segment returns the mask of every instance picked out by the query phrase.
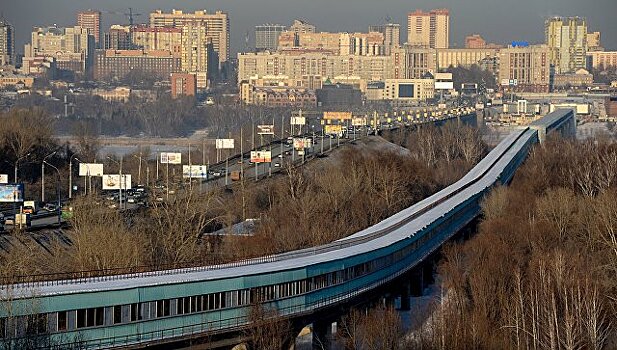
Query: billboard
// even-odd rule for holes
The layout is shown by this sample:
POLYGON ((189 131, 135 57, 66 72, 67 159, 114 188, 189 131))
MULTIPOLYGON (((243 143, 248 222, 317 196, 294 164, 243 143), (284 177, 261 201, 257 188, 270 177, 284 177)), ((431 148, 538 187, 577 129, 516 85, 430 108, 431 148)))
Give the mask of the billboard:
POLYGON ((271 152, 269 151, 251 151, 251 162, 254 163, 270 163, 271 161, 271 152))
POLYGON ((8 174, 0 174, 0 184, 8 184, 8 174))
POLYGON ((91 163, 80 163, 79 166, 79 176, 93 176, 98 177, 103 176, 103 164, 91 163))
POLYGON ((299 150, 312 147, 312 139, 308 138, 294 138, 293 141, 293 145, 294 149, 299 150))
POLYGON ((122 180, 123 178, 122 185, 120 182, 120 175, 117 174, 113 175, 102 175, 102 189, 107 190, 132 189, 131 185, 132 183, 130 174, 122 174, 122 180), (120 189, 121 184, 122 186, 120 189))
POLYGON ((183 177, 186 178, 203 178, 203 179, 207 178, 207 166, 205 165, 183 165, 183 177))
POLYGON ((215 144, 216 142, 216 149, 234 149, 234 139, 216 139, 215 144))
POLYGON ((274 125, 258 125, 257 128, 257 134, 260 135, 274 135, 274 125))
POLYGON ((366 118, 358 117, 352 119, 352 126, 363 126, 367 125, 366 118))
POLYGON ((325 133, 328 134, 338 134, 342 133, 342 125, 326 125, 325 128, 325 133))
POLYGON ((161 153, 160 156, 160 163, 163 164, 181 164, 181 153, 161 153))
POLYGON ((305 125, 306 123, 306 118, 304 117, 291 117, 291 125, 305 125))
POLYGON ((499 85, 504 86, 509 86, 509 81, 510 83, 509 79, 502 79, 501 82, 501 84, 499 85))
POLYGON ((454 88, 454 84, 451 80, 450 82, 435 82, 435 89, 438 90, 453 90, 454 88))
POLYGON ((352 118, 352 113, 350 112, 324 112, 323 117, 323 119, 328 120, 351 120, 352 118))
POLYGON ((10 203, 23 202, 24 198, 24 188, 23 184, 7 184, 3 185, 0 185, 0 203, 10 203))

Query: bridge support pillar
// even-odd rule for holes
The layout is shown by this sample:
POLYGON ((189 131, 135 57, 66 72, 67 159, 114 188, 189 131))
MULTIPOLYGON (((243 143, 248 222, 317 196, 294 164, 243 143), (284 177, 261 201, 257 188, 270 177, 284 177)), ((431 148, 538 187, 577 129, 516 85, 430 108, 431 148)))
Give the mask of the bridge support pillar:
POLYGON ((328 321, 318 321, 312 323, 312 348, 316 350, 327 350, 331 349, 331 344, 333 343, 332 322, 328 321))
POLYGON ((435 261, 432 259, 428 259, 423 265, 422 263, 423 274, 422 272, 423 278, 423 289, 427 286, 434 283, 434 273, 435 261))
POLYGON ((422 266, 420 266, 413 271, 410 275, 409 279, 410 288, 410 292, 411 296, 417 297, 423 295, 424 283, 424 278, 423 274, 424 270, 422 266))
POLYGON ((410 292, 411 286, 409 282, 410 281, 405 281, 401 287, 400 294, 401 299, 400 310, 403 311, 409 311, 411 307, 410 306, 410 292))

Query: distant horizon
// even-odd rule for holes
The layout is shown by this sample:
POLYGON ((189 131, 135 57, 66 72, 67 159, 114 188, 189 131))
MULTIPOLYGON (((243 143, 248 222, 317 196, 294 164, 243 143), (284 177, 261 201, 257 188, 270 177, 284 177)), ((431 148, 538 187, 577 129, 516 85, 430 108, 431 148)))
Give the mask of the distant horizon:
POLYGON ((376 3, 364 0, 353 0, 353 7, 351 0, 334 3, 324 0, 314 0, 310 3, 290 0, 238 0, 234 1, 214 0, 199 6, 195 1, 181 2, 158 0, 109 0, 104 3, 94 0, 84 0, 77 3, 73 0, 54 0, 52 5, 43 0, 23 0, 11 4, 2 11, 2 17, 15 27, 15 46, 17 54, 23 54, 25 44, 30 41, 32 27, 56 25, 63 27, 76 25, 76 12, 90 9, 101 11, 102 32, 107 32, 111 24, 128 24, 126 17, 120 14, 128 11, 128 7, 132 7, 134 12, 142 14, 136 18, 136 23, 148 23, 148 14, 159 8, 167 13, 174 9, 192 12, 200 8, 212 12, 219 10, 226 12, 230 19, 230 41, 231 57, 235 58, 238 52, 246 51, 245 35, 249 35, 249 51, 254 45, 254 29, 256 25, 271 23, 288 26, 296 19, 302 19, 317 26, 317 31, 336 32, 367 32, 369 25, 385 23, 387 18, 401 25, 401 45, 407 38, 407 13, 420 9, 426 11, 439 8, 450 9, 450 48, 463 48, 465 37, 474 34, 479 34, 488 42, 506 46, 513 41, 524 41, 534 44, 544 44, 544 21, 548 18, 558 16, 569 17, 578 16, 587 18, 588 32, 601 32, 601 43, 606 50, 617 50, 617 24, 613 21, 617 6, 613 0, 597 0, 591 5, 570 0, 520 0, 515 4, 508 2, 498 4, 485 0, 469 0, 464 4, 451 0, 430 1, 424 0, 408 4, 401 0, 387 0, 376 3))

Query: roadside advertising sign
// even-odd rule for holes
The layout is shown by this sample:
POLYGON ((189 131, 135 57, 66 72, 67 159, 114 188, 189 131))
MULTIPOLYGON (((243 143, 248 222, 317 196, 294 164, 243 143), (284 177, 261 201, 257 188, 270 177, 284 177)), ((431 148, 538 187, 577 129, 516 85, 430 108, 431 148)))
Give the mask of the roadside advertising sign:
POLYGON ((234 149, 234 139, 216 139, 215 143, 216 145, 216 149, 234 149))
POLYGON ((271 152, 269 151, 251 151, 251 162, 254 163, 270 163, 271 161, 271 152))
POLYGON ((24 198, 24 184, 4 184, 0 186, 0 203, 12 203, 23 202, 24 198))
POLYGON ((363 126, 367 125, 366 120, 366 118, 362 117, 357 117, 352 119, 352 126, 363 126))
POLYGON ((326 125, 325 128, 325 133, 328 134, 337 134, 342 133, 342 125, 326 125))
POLYGON ((103 176, 103 164, 89 163, 80 163, 79 166, 79 176, 93 176, 98 177, 103 176))
POLYGON ((160 162, 162 164, 181 164, 181 153, 171 153, 163 152, 165 153, 161 153, 160 162))
POLYGON ((207 166, 205 165, 183 165, 183 177, 186 178, 207 178, 207 166))
POLYGON ((304 117, 291 117, 291 125, 305 125, 306 123, 306 118, 304 117))
POLYGON ((122 185, 121 183, 119 174, 112 175, 102 175, 102 190, 117 190, 122 189, 124 190, 133 188, 131 185, 132 183, 130 174, 122 174, 122 185), (120 184, 122 186, 120 189, 120 184))
POLYGON ((257 128, 257 134, 260 135, 274 135, 274 125, 258 125, 257 128))
POLYGON ((293 141, 293 145, 294 149, 299 150, 312 147, 312 139, 310 138, 294 138, 293 141))
POLYGON ((510 80, 508 79, 502 79, 501 81, 501 85, 504 86, 509 86, 510 84, 510 80))
POLYGON ((0 184, 8 184, 8 174, 0 174, 0 184))
POLYGON ((352 118, 352 113, 350 112, 324 112, 323 119, 328 120, 351 120, 352 118))

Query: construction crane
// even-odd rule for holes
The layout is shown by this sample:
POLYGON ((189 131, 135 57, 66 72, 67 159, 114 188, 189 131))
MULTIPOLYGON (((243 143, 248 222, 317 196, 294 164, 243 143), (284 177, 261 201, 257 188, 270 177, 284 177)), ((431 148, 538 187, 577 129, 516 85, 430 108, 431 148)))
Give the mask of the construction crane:
POLYGON ((135 18, 142 15, 141 13, 137 13, 133 12, 133 8, 129 7, 128 12, 108 11, 103 11, 104 13, 117 15, 126 16, 129 22, 129 25, 132 26, 135 24, 135 18))
POLYGON ((139 13, 133 13, 133 9, 130 7, 128 8, 129 12, 124 14, 128 18, 129 22, 129 25, 132 26, 134 25, 134 17, 137 17, 143 15, 139 13))

